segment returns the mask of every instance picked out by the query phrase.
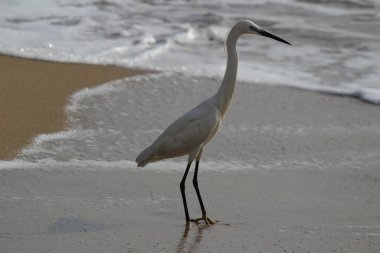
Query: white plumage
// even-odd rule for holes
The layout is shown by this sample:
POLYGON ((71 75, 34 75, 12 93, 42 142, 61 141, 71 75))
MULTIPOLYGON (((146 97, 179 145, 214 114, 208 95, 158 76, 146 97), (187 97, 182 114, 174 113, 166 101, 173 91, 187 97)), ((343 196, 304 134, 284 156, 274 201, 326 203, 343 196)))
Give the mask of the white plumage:
POLYGON ((201 103, 183 115, 175 121, 148 147, 140 153, 136 159, 137 165, 142 167, 150 163, 165 159, 188 155, 188 162, 185 173, 181 182, 181 190, 187 224, 190 223, 185 194, 185 181, 190 167, 193 160, 197 160, 193 182, 202 210, 202 218, 193 221, 203 220, 207 223, 215 223, 211 219, 206 216, 206 213, 198 187, 197 177, 199 162, 204 147, 216 133, 226 112, 233 94, 236 81, 238 62, 238 55, 236 49, 236 42, 240 35, 245 34, 253 34, 267 37, 289 44, 288 42, 262 29, 250 20, 243 20, 238 22, 234 25, 229 33, 226 41, 227 57, 227 64, 226 71, 221 86, 215 95, 201 103))
POLYGON ((136 161, 141 168, 148 163, 158 161, 167 158, 171 158, 181 156, 188 154, 189 156, 188 162, 193 161, 204 146, 216 133, 220 124, 222 116, 220 110, 216 107, 211 98, 204 101, 194 108, 183 115, 171 124, 156 140, 137 157, 136 161))

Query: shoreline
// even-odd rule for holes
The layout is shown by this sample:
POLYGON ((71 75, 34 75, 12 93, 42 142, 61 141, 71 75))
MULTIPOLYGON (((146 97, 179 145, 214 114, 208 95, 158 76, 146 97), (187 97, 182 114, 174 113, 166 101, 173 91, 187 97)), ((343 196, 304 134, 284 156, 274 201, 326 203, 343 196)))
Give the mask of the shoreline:
POLYGON ((80 64, 82 63, 62 63, 0 55, 0 85, 1 89, 0 98, 0 160, 10 160, 14 158, 22 148, 29 144, 33 138, 39 134, 56 132, 65 128, 67 123, 64 109, 70 96, 81 89, 100 85, 109 81, 136 75, 148 73, 148 71, 136 69, 132 69, 110 65, 80 64))
MULTIPOLYGON (((120 129, 127 137, 115 157, 104 151, 113 144, 96 140, 99 152, 94 148, 87 152, 90 156, 81 157, 80 141, 72 146, 63 145, 56 149, 51 145, 49 151, 58 155, 57 163, 51 153, 47 162, 31 162, 25 168, 16 161, 10 161, 11 169, 0 169, 0 252, 7 252, 241 252, 378 252, 380 248, 379 163, 380 112, 377 106, 364 103, 352 98, 327 96, 322 94, 281 87, 238 83, 235 95, 220 131, 204 150, 199 169, 199 186, 208 215, 220 222, 212 226, 192 224, 190 229, 186 228, 179 184, 183 176, 187 158, 178 158, 177 170, 167 170, 169 164, 161 162, 140 170, 133 161, 139 151, 158 134, 151 129, 162 129, 175 118, 208 94, 212 94, 220 84, 216 80, 201 78, 190 79, 180 74, 151 78, 132 78, 121 90, 125 118, 111 129, 120 129), (246 162, 251 168, 239 169, 234 161, 246 162)), ((201 217, 197 196, 191 181, 195 166, 191 167, 186 184, 186 192, 190 218, 201 217)), ((101 110, 101 97, 95 99, 100 112, 117 117, 118 103, 107 103, 105 112, 101 110)))

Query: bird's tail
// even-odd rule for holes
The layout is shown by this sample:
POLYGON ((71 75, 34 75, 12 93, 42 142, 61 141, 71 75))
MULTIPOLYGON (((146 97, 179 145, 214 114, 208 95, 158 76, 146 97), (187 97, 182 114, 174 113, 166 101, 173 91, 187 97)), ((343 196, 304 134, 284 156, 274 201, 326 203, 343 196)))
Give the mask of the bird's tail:
POLYGON ((136 161, 138 167, 143 167, 149 163, 151 159, 152 155, 151 149, 152 148, 148 147, 140 153, 137 157, 135 161, 136 161))

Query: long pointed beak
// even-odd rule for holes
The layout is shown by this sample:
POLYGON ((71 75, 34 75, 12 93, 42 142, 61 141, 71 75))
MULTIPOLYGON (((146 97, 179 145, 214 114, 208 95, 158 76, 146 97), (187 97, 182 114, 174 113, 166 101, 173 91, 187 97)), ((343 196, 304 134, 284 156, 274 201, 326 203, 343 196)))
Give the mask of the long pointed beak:
POLYGON ((260 35, 271 38, 278 41, 291 45, 292 44, 288 42, 268 32, 264 30, 260 30, 259 35, 260 35))

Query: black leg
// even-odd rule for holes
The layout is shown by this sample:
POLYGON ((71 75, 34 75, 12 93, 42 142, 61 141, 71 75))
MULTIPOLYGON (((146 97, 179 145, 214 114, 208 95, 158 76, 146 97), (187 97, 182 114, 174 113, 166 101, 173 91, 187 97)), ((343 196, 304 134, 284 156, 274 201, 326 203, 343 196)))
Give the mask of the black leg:
POLYGON ((216 220, 213 220, 208 217, 207 218, 206 212, 202 199, 198 186, 198 172, 199 164, 199 160, 200 159, 196 160, 195 173, 194 172, 193 184, 196 191, 197 195, 200 205, 202 213, 202 217, 201 218, 190 220, 192 221, 196 223, 197 223, 201 220, 204 220, 206 224, 215 224, 216 220))
POLYGON ((201 195, 198 186, 198 173, 199 161, 196 161, 195 172, 194 171, 193 183, 200 205, 202 213, 202 217, 206 217, 206 210, 205 210, 201 195))
POLYGON ((191 164, 191 162, 187 164, 186 170, 181 181, 180 186, 182 198, 185 212, 186 220, 186 224, 189 224, 190 222, 189 212, 188 211, 186 198, 185 193, 185 184, 186 178, 190 168, 191 164))

